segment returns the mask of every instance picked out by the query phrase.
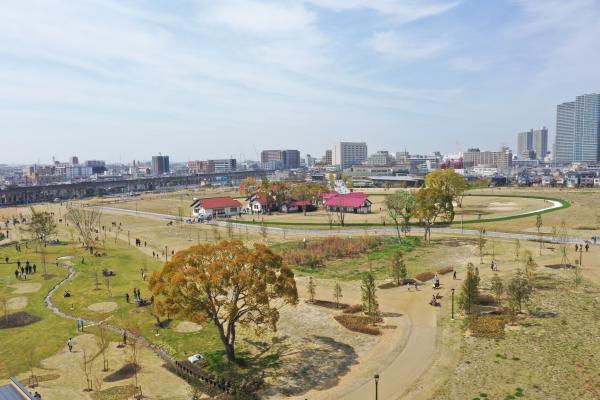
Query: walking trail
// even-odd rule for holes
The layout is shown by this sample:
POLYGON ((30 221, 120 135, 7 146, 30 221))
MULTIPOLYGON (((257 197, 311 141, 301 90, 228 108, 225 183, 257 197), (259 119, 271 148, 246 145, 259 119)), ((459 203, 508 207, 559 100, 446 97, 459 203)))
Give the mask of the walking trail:
MULTIPOLYGON (((399 399, 408 395, 412 398, 426 398, 424 392, 420 392, 419 382, 430 369, 439 356, 437 322, 440 308, 430 306, 429 301, 433 293, 429 285, 424 285, 419 292, 409 292, 404 288, 387 289, 380 292, 381 309, 385 312, 402 313, 402 327, 397 327, 397 333, 393 332, 388 334, 364 357, 346 375, 341 377, 337 385, 329 389, 321 391, 312 391, 291 399, 298 400, 310 398, 319 400, 332 399, 360 400, 374 398, 375 390, 373 375, 379 374, 379 398, 383 400, 399 399)), ((342 229, 322 230, 275 227, 265 227, 270 233, 281 233, 311 236, 317 236, 341 234, 364 234, 366 229, 342 229)), ((179 219, 171 215, 106 207, 95 206, 106 212, 171 220, 179 219)), ((538 235, 503 232, 486 232, 484 236, 525 240, 539 240, 538 235)), ((444 227, 434 227, 433 232, 457 235, 479 235, 479 230, 444 227)), ((440 292, 444 297, 444 301, 450 301, 451 287, 458 288, 460 283, 446 276, 443 283, 445 284, 440 292)), ((395 234, 395 228, 370 228, 366 231, 375 234, 395 234)), ((232 223, 236 227, 240 226, 257 230, 265 228, 255 225, 232 223)), ((581 243, 581 238, 568 238, 568 243, 581 243)), ((555 242, 560 239, 544 237, 544 241, 555 242)), ((422 228, 417 228, 412 231, 423 232, 422 228)), ((561 206, 559 202, 550 208, 561 206)), ((226 224, 220 220, 217 224, 226 224)))

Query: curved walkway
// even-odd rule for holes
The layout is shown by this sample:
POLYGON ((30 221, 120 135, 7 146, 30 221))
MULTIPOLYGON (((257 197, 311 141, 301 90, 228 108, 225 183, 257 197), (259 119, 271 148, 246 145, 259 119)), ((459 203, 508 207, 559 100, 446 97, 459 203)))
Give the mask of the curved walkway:
MULTIPOLYGON (((246 228, 258 231, 264 229, 269 233, 308 236, 344 235, 363 234, 367 232, 371 234, 397 234, 396 228, 391 227, 387 228, 383 227, 368 228, 364 229, 355 228, 339 229, 341 228, 329 229, 316 229, 298 228, 266 226, 228 221, 215 221, 214 223, 224 226, 230 224, 235 228, 246 228)), ((89 206, 99 210, 117 214, 136 216, 143 216, 168 220, 179 220, 179 217, 167 214, 132 210, 101 206, 89 206)), ((529 234, 495 231, 486 231, 485 236, 533 241, 541 239, 537 234, 529 234)), ((453 228, 444 226, 445 227, 432 227, 430 231, 440 233, 458 235, 478 235, 480 230, 474 229, 453 228)), ((553 206, 535 211, 528 212, 522 215, 535 214, 545 210, 552 210, 563 205, 556 201, 553 206)), ((542 236, 541 240, 545 242, 559 242, 558 238, 542 236)), ((424 233, 423 227, 411 227, 411 233, 424 233)), ((567 243, 580 243, 583 239, 574 237, 569 237, 567 243)))
MULTIPOLYGON (((56 292, 60 288, 75 277, 76 271, 73 266, 68 266, 68 275, 56 284, 47 294, 44 298, 45 305, 55 314, 63 318, 74 320, 82 320, 86 326, 101 325, 107 329, 122 336, 126 332, 128 337, 134 337, 134 335, 128 330, 100 321, 86 319, 73 315, 65 313, 53 304, 52 297, 56 292)), ((176 360, 158 346, 150 342, 142 336, 138 336, 139 342, 141 345, 148 348, 164 361, 174 363, 176 360)))

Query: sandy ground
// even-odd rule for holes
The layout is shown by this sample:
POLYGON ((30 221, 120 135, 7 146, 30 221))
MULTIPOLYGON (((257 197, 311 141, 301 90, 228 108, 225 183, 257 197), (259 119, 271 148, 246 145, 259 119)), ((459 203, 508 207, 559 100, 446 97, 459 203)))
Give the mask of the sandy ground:
POLYGON ((9 311, 13 311, 22 309, 26 307, 28 303, 28 298, 24 296, 17 296, 19 297, 14 297, 9 299, 7 304, 8 308, 9 311))
POLYGON ((32 283, 21 283, 10 285, 10 287, 15 289, 13 293, 14 294, 25 294, 38 292, 41 288, 42 287, 41 283, 34 282, 32 283))
MULTIPOLYGON (((93 335, 85 334, 74 338, 75 344, 71 354, 66 347, 55 355, 42 361, 41 367, 34 370, 36 375, 52 375, 56 379, 40 382, 40 386, 33 389, 39 392, 44 400, 87 399, 92 399, 89 392, 85 392, 86 380, 82 367, 83 353, 85 349, 87 356, 98 354, 99 348, 93 335)), ((138 375, 139 384, 144 394, 148 398, 156 400, 189 400, 189 386, 185 382, 163 368, 163 362, 149 350, 142 349, 140 355, 140 363, 142 368, 138 375)), ((129 350, 117 347, 117 343, 110 343, 107 351, 110 371, 102 373, 102 356, 96 357, 92 363, 92 374, 94 385, 94 390, 103 390, 116 386, 123 386, 135 383, 132 378, 110 383, 101 381, 104 377, 116 371, 129 361, 129 350)), ((18 377, 22 382, 27 383, 30 373, 24 373, 18 377)))
POLYGON ((114 302, 100 302, 98 303, 92 304, 88 306, 88 309, 95 312, 103 313, 107 313, 113 311, 118 308, 118 304, 114 302))
POLYGON ((197 332, 201 330, 202 326, 196 323, 188 321, 182 321, 178 323, 178 324, 174 329, 174 331, 181 333, 188 333, 197 332))

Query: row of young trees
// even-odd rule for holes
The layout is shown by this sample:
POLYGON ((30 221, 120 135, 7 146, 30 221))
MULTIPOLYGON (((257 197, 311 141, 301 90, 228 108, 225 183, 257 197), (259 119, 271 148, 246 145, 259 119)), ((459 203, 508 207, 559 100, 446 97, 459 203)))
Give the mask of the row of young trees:
POLYGON ((455 216, 454 203, 461 208, 464 195, 467 188, 466 178, 452 170, 437 170, 425 176, 425 186, 420 188, 416 192, 404 190, 397 191, 385 197, 385 204, 388 214, 395 224, 399 241, 403 232, 406 236, 410 231, 410 220, 416 218, 424 228, 424 240, 430 240, 431 234, 431 227, 438 222, 449 223, 453 221, 455 216))
MULTIPOLYGON (((517 312, 522 312, 522 305, 530 299, 533 291, 533 284, 535 277, 534 272, 537 265, 529 252, 524 259, 524 271, 519 268, 506 284, 496 273, 491 280, 491 290, 495 297, 498 304, 500 304, 503 295, 506 295, 510 314, 514 316, 517 312)), ((479 269, 470 262, 467 266, 466 275, 462 285, 458 300, 459 307, 469 316, 477 314, 476 306, 480 295, 480 283, 479 269)))

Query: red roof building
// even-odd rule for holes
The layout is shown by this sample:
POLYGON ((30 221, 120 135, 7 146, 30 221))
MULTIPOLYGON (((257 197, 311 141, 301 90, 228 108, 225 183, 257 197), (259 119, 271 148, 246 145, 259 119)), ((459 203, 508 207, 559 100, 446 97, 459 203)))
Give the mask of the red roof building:
POLYGON ((371 208, 372 202, 368 199, 366 194, 362 192, 353 192, 345 194, 334 193, 328 193, 324 195, 324 204, 329 211, 340 211, 342 210, 346 212, 366 214, 371 212, 371 208))
POLYGON ((192 204, 192 216, 199 218, 209 218, 217 216, 224 217, 236 216, 240 214, 242 205, 239 201, 227 196, 223 197, 218 197, 199 199, 195 200, 192 204))

